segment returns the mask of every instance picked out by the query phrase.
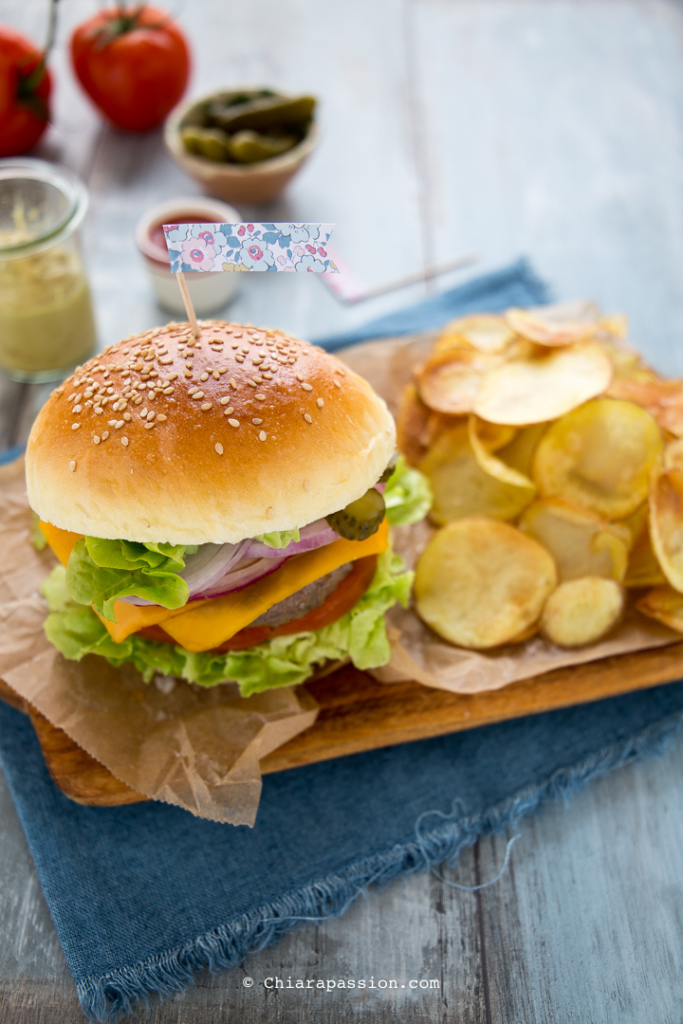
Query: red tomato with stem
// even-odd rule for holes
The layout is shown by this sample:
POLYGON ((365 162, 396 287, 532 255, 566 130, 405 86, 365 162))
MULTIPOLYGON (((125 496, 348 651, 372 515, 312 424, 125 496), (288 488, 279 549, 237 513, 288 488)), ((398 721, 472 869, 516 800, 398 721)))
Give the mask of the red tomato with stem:
POLYGON ((49 102, 52 82, 50 74, 45 65, 43 52, 21 34, 5 26, 0 26, 0 158, 23 154, 35 145, 49 124, 49 102))
POLYGON ((183 33, 167 14, 153 7, 152 6, 116 7, 100 12, 79 26, 71 38, 71 54, 75 72, 82 86, 106 118, 118 127, 131 131, 145 131, 159 125, 185 92, 190 72, 190 52, 183 33))

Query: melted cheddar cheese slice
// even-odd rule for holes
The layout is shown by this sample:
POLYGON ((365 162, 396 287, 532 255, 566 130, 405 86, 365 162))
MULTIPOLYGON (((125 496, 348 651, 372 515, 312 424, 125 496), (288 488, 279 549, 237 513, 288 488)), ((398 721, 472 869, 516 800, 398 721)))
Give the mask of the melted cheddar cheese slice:
MULTIPOLYGON (((115 604, 116 624, 100 618, 114 641, 118 642, 149 625, 163 624, 164 630, 180 645, 192 652, 206 651, 219 646, 255 620, 272 606, 342 565, 384 551, 388 547, 389 527, 385 519, 376 533, 365 541, 350 541, 342 539, 315 550, 295 556, 272 574, 235 593, 207 600, 191 602, 180 609, 170 610, 157 606, 135 606, 119 600, 115 604)), ((65 565, 74 546, 81 536, 41 522, 43 532, 56 556, 65 565)))

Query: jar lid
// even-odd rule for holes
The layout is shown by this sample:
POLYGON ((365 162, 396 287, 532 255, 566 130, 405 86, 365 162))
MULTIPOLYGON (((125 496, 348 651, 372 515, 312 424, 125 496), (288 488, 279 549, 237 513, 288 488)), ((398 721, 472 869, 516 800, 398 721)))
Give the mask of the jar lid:
POLYGON ((26 158, 18 159, 0 159, 0 260, 14 259, 45 249, 72 233, 81 223, 87 208, 87 192, 82 182, 72 173, 66 169, 44 161, 26 158))
POLYGON ((144 257, 153 263, 168 269, 170 262, 162 225, 172 223, 241 223, 241 215, 231 206, 224 202, 202 196, 185 196, 166 201, 150 208, 139 220, 135 232, 136 244, 144 257))

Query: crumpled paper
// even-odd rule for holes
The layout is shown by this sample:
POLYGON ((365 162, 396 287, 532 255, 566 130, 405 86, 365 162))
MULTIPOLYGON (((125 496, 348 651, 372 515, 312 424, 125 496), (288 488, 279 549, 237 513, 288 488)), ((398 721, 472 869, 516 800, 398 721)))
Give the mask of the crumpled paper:
POLYGON ((147 797, 179 806, 200 817, 228 823, 254 825, 261 790, 260 759, 315 723, 319 707, 306 691, 287 687, 241 699, 236 684, 226 684, 208 690, 165 678, 147 685, 132 667, 115 668, 99 656, 86 656, 81 662, 67 661, 48 641, 42 628, 48 609, 38 589, 56 561, 48 549, 38 553, 31 544, 32 516, 25 494, 23 459, 0 470, 0 679, 128 786, 147 797))
MULTIPOLYGON (((388 665, 371 671, 379 682, 391 683, 414 680, 428 686, 458 693, 471 694, 498 689, 519 680, 531 678, 555 669, 583 663, 611 656, 681 642, 680 634, 629 609, 620 627, 601 642, 584 648, 572 650, 561 649, 536 636, 523 643, 506 645, 486 654, 446 644, 422 622, 411 607, 394 606, 386 615, 391 647, 391 659, 388 665)), ((343 351, 342 358, 353 370, 366 378, 387 402, 392 413, 396 416, 402 390, 412 379, 412 368, 427 357, 438 331, 418 335, 363 343, 343 351)), ((394 548, 405 560, 409 568, 413 568, 434 530, 426 521, 406 527, 393 528, 394 548)), ((588 302, 567 308, 567 319, 593 319, 596 314, 595 307, 588 302)))

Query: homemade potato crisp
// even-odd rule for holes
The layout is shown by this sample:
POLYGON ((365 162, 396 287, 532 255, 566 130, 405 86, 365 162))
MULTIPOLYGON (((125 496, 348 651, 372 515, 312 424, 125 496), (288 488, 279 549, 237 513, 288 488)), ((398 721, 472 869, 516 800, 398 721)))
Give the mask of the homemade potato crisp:
POLYGON ((529 639, 537 633, 560 647, 578 648, 601 641, 632 608, 683 633, 683 381, 661 379, 626 342, 627 326, 624 316, 594 317, 550 308, 541 310, 511 309, 500 315, 471 315, 448 323, 403 394, 398 417, 398 442, 407 459, 428 476, 435 497, 430 517, 437 530, 418 561, 415 594, 416 612, 438 635, 456 645, 482 650, 529 639))

